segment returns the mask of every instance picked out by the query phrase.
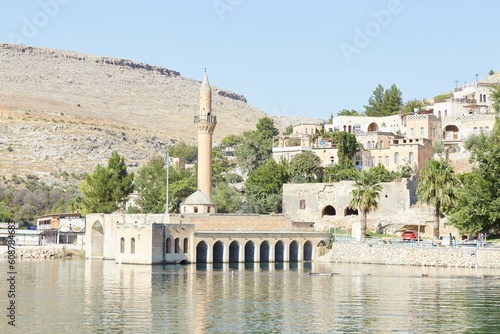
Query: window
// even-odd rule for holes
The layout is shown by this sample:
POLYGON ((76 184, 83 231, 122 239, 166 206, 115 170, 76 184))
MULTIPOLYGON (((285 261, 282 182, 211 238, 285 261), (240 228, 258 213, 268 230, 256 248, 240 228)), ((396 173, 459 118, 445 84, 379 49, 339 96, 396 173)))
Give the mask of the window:
POLYGON ((330 166, 333 166, 335 163, 335 158, 332 156, 330 156, 330 166))
POLYGON ((371 162, 371 166, 374 167, 375 165, 375 158, 373 155, 371 162))
POLYGON ((414 135, 414 129, 412 128, 410 128, 410 136, 413 137, 414 135))
POLYGON ((389 158, 389 156, 386 156, 385 159, 385 165, 388 166, 389 166, 389 161, 390 163, 389 158))
POLYGON ((444 116, 447 116, 447 110, 444 111, 444 116))
POLYGON ((424 127, 420 127, 420 136, 424 137, 423 136, 425 135, 425 131, 424 127))
POLYGON ((382 156, 379 156, 378 159, 378 164, 382 164, 382 156))
POLYGON ((135 238, 131 238, 131 251, 130 249, 131 254, 135 254, 135 238))
POLYGON ((194 209, 194 213, 198 213, 198 207, 196 206, 195 205, 193 211, 194 209))
POLYGON ((303 199, 301 199, 299 203, 300 203, 300 209, 305 209, 305 200, 303 199))
POLYGON ((486 94, 484 94, 483 97, 483 102, 486 102, 486 94))
POLYGON ((184 238, 183 249, 184 247, 183 251, 184 253, 188 253, 188 238, 184 238))
POLYGON ((384 144, 383 146, 383 142, 381 139, 380 144, 380 146, 378 147, 383 148, 384 144))
POLYGON ((415 153, 411 152, 409 154, 409 163, 412 164, 414 163, 414 154, 415 153))
POLYGON ((125 239, 122 237, 120 240, 120 253, 124 253, 125 249, 125 239))
POLYGON ((168 238, 166 240, 166 253, 171 253, 171 240, 172 239, 168 238))
POLYGON ((399 154, 397 151, 394 155, 394 162, 396 165, 399 164, 399 154))

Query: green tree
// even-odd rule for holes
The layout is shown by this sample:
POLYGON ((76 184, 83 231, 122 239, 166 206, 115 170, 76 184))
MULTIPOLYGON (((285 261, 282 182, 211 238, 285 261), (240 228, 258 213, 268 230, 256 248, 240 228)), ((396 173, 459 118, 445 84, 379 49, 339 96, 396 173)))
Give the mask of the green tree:
POLYGON ((289 135, 293 134, 293 127, 292 125, 288 125, 283 133, 283 135, 289 135))
POLYGON ((384 92, 384 97, 383 112, 384 116, 387 115, 391 115, 398 114, 403 103, 402 102, 402 94, 395 84, 393 84, 389 89, 384 92))
POLYGON ((417 110, 420 111, 425 105, 423 101, 417 99, 414 99, 407 101, 405 105, 404 106, 404 113, 414 113, 416 109, 417 110))
POLYGON ((194 163, 197 159, 198 150, 197 146, 191 145, 189 145, 183 142, 179 142, 175 144, 177 145, 167 147, 169 151, 171 157, 181 158, 186 160, 187 163, 194 163))
POLYGON ((234 147, 238 145, 242 140, 241 136, 230 134, 222 139, 221 141, 221 145, 224 147, 234 147))
POLYGON ((357 173, 356 169, 355 169, 354 165, 348 166, 344 166, 340 164, 337 164, 333 166, 329 166, 324 169, 323 176, 323 182, 336 182, 344 180, 355 180, 357 173))
POLYGON ((80 189, 85 197, 84 206, 84 212, 89 213, 93 212, 98 213, 111 213, 117 210, 133 190, 133 185, 134 173, 127 173, 126 165, 123 157, 114 151, 108 161, 108 167, 97 165, 93 173, 89 174, 80 185, 80 189))
POLYGON ((276 212, 280 212, 282 203, 282 190, 283 184, 288 182, 290 178, 289 171, 289 163, 283 160, 279 164, 273 159, 269 159, 267 162, 257 168, 249 174, 245 184, 245 194, 248 207, 247 212, 257 213, 276 212))
POLYGON ((384 165, 380 164, 376 165, 378 166, 373 167, 370 169, 370 173, 374 174, 378 182, 389 182, 393 181, 396 177, 395 173, 390 171, 386 169, 384 165))
POLYGON ((321 158, 312 151, 307 151, 302 153, 295 155, 290 162, 290 175, 293 183, 306 183, 317 182, 322 178, 321 158))
POLYGON ((153 157, 148 163, 141 167, 135 180, 135 188, 139 195, 137 202, 142 213, 165 213, 166 193, 166 173, 165 162, 162 157, 153 157))
POLYGON ((427 161, 425 168, 421 169, 417 185, 417 197, 419 201, 435 206, 433 212, 434 217, 433 228, 433 234, 434 238, 439 239, 440 226, 439 225, 442 206, 451 207, 453 204, 456 197, 456 191, 458 184, 458 180, 454 173, 453 169, 448 165, 446 161, 442 159, 436 160, 432 159, 427 161))
POLYGON ((272 139, 273 136, 277 136, 279 134, 279 130, 275 127, 274 121, 270 117, 266 116, 261 118, 260 118, 256 126, 257 131, 263 134, 264 139, 272 139))
POLYGON ((377 176, 373 173, 362 170, 357 175, 353 189, 351 192, 352 198, 350 202, 350 207, 359 209, 361 216, 361 236, 362 238, 366 237, 367 221, 367 216, 370 211, 375 211, 378 207, 378 202, 382 188, 380 184, 377 176))
POLYGON ((487 73, 491 76, 495 74, 495 71, 493 70, 491 70, 487 73))
POLYGON ((337 116, 361 116, 361 115, 357 110, 351 109, 350 110, 346 109, 341 109, 337 114, 337 116))
POLYGON ((490 88, 490 98, 493 102, 493 106, 494 110, 497 115, 500 113, 500 84, 493 84, 490 88))
POLYGON ((178 163, 173 166, 169 166, 169 212, 174 212, 179 213, 179 207, 180 203, 197 190, 197 179, 195 174, 190 170, 183 169, 178 163))
POLYGON ((241 206, 243 202, 243 196, 236 190, 225 183, 220 183, 215 187, 214 192, 212 197, 213 201, 217 206, 217 211, 220 213, 236 213, 240 211, 241 206))
POLYGON ((365 114, 368 116, 385 116, 384 113, 384 89, 383 87, 380 83, 375 89, 373 92, 372 96, 369 98, 367 107, 366 105, 365 107, 365 114))

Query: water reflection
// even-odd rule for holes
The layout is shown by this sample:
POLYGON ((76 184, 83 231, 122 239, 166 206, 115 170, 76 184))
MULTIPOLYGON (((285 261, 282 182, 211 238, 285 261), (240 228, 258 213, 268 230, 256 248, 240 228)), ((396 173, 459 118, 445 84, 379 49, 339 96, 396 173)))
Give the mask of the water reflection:
MULTIPOLYGON (((500 270, 328 264, 306 262, 300 263, 206 264, 166 266, 146 266, 120 265, 110 261, 21 261, 18 266, 19 304, 19 332, 48 333, 82 332, 87 333, 103 332, 164 333, 303 332, 319 333, 382 332, 427 333, 431 332, 486 333, 500 332, 500 270)), ((0 262, 0 268, 6 272, 6 262, 0 262)), ((0 327, 0 332, 7 333, 4 327, 0 327)))

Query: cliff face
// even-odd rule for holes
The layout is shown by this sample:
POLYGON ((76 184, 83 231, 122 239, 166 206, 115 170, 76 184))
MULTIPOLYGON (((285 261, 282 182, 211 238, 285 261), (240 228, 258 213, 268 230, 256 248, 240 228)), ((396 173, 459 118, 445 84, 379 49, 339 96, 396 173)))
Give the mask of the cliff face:
MULTIPOLYGON (((180 141, 195 144, 197 133, 193 122, 194 114, 199 108, 199 81, 182 77, 178 71, 123 59, 95 56, 81 53, 38 48, 9 44, 0 44, 0 151, 2 158, 0 162, 0 175, 11 174, 35 174, 46 176, 63 171, 79 173, 92 170, 98 163, 105 164, 113 150, 117 150, 133 166, 139 166, 154 155, 164 154, 166 145, 180 141)), ((246 103, 244 96, 213 86, 212 109, 218 117, 218 124, 214 134, 214 141, 218 141, 229 134, 240 134, 244 131, 254 129, 259 119, 267 114, 246 103)))

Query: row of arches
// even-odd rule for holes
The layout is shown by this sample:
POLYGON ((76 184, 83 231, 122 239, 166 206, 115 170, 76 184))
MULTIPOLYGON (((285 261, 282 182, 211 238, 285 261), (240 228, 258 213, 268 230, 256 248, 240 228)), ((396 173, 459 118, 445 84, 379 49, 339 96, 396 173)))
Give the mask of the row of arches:
POLYGON ((188 249, 189 243, 188 238, 184 238, 183 240, 182 247, 181 246, 181 240, 182 239, 178 238, 173 239, 174 240, 173 249, 172 247, 172 238, 167 238, 166 241, 166 245, 165 249, 167 254, 172 253, 188 253, 189 247, 188 249))
POLYGON ((210 248, 206 241, 200 241, 196 247, 196 263, 222 263, 227 262, 232 263, 236 263, 240 262, 249 263, 259 262, 263 263, 270 262, 288 262, 311 261, 313 256, 313 244, 308 240, 301 248, 297 241, 292 241, 288 246, 284 242, 280 240, 273 245, 267 240, 262 241, 258 247, 251 239, 242 247, 238 241, 233 241, 226 247, 222 241, 217 241, 210 248))
MULTIPOLYGON (((322 211, 322 217, 327 216, 336 216, 337 214, 336 210, 333 206, 329 205, 327 205, 322 211)), ((344 216, 358 215, 358 210, 350 207, 346 207, 344 210, 344 216)))

